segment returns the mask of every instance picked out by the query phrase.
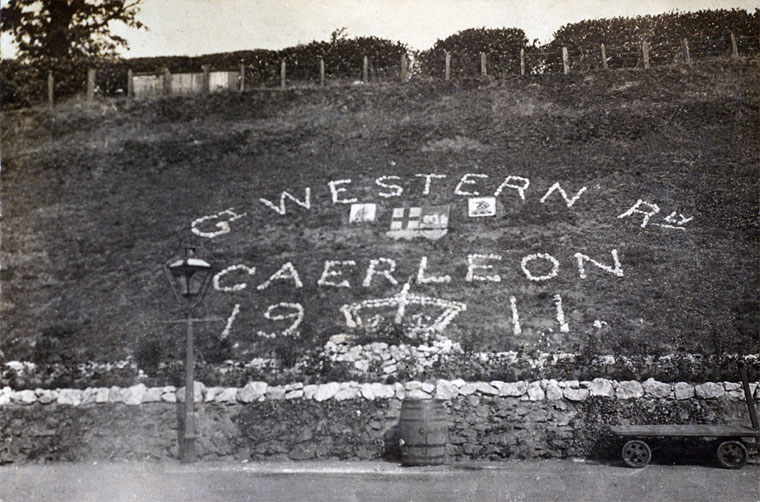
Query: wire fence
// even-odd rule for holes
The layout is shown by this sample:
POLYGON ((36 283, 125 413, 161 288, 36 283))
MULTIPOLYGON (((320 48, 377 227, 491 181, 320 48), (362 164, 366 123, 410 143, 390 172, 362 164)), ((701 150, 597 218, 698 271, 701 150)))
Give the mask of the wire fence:
POLYGON ((516 47, 510 53, 493 51, 460 53, 430 50, 423 53, 402 52, 391 57, 384 55, 328 59, 313 57, 298 58, 295 53, 276 61, 270 57, 251 62, 242 62, 236 67, 228 63, 218 68, 206 63, 191 79, 188 72, 172 74, 166 67, 152 71, 133 72, 129 61, 69 61, 53 67, 26 65, 12 61, 0 62, 2 81, 0 98, 3 109, 19 108, 43 104, 50 106, 60 98, 83 94, 89 99, 124 96, 137 97, 200 93, 221 90, 243 91, 303 87, 322 87, 355 84, 400 83, 412 81, 455 80, 478 78, 493 81, 522 75, 569 74, 603 70, 641 69, 676 64, 692 64, 717 58, 737 60, 755 57, 760 51, 760 36, 736 36, 729 34, 723 37, 687 40, 677 43, 670 41, 657 41, 608 46, 557 45, 516 47), (210 72, 228 72, 222 85, 209 86, 210 72), (141 86, 139 80, 153 77, 153 84, 141 86), (181 86, 181 82, 189 82, 187 89, 181 86), (54 73, 65 77, 54 78, 54 73))

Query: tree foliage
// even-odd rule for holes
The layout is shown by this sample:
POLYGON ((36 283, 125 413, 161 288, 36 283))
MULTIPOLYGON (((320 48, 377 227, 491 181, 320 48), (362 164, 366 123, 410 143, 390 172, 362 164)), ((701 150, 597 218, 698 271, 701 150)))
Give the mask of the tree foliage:
POLYGON ((136 17, 139 11, 141 0, 126 1, 118 0, 9 0, 0 12, 2 19, 2 31, 11 33, 18 47, 19 60, 34 61, 49 59, 63 60, 114 54, 117 48, 128 48, 127 40, 111 32, 111 22, 120 22, 130 27, 140 29, 145 27, 136 17))

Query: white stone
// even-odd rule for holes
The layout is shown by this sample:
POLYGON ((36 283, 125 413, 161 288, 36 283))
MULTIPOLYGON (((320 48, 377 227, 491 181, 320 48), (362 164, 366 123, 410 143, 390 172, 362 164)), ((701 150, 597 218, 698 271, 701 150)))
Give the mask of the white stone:
POLYGON ((683 382, 677 382, 674 386, 674 390, 675 398, 679 400, 689 399, 695 396, 695 392, 694 387, 690 384, 683 382))
POLYGON ((217 393, 218 393, 223 389, 220 387, 206 387, 205 391, 205 395, 204 398, 205 402, 212 402, 215 400, 217 393))
POLYGON ((243 403, 249 403, 263 398, 266 394, 268 386, 267 382, 255 381, 253 382, 249 382, 242 388, 238 390, 238 400, 243 403))
POLYGON ((67 405, 78 406, 81 402, 81 396, 82 392, 78 389, 59 389, 57 403, 63 405, 67 405))
POLYGON ((297 382, 289 384, 288 384, 284 386, 284 391, 289 392, 295 390, 299 390, 303 389, 304 385, 302 382, 297 382))
POLYGON ((458 388, 459 388, 463 387, 466 383, 463 379, 459 378, 458 379, 452 380, 451 383, 457 387, 458 388))
POLYGON ((595 378, 590 382, 586 382, 589 392, 590 396, 610 397, 614 397, 614 390, 610 381, 606 379, 600 378, 595 378))
POLYGON ((316 392, 318 388, 318 385, 312 384, 308 384, 310 385, 305 385, 303 389, 304 393, 304 398, 308 400, 309 400, 313 399, 316 392))
POLYGON ((126 388, 124 392, 124 403, 128 405, 140 405, 142 402, 145 393, 147 389, 144 384, 141 383, 136 385, 126 388))
POLYGON ((579 381, 577 380, 566 380, 568 381, 563 381, 559 382, 560 387, 564 389, 565 388, 569 388, 578 389, 580 385, 579 381))
POLYGON ((408 398, 415 399, 430 399, 432 396, 426 392, 421 389, 417 389, 410 391, 407 395, 408 398))
POLYGON ((490 382, 490 385, 494 387, 499 390, 500 390, 504 383, 504 382, 499 380, 495 380, 490 382))
POLYGON ((323 384, 319 385, 317 390, 314 396, 314 400, 320 402, 332 398, 340 389, 340 385, 336 382, 329 382, 331 383, 323 384))
POLYGON ((435 385, 429 382, 424 382, 422 385, 422 390, 428 394, 432 394, 433 393, 435 389, 435 385))
POLYGON ((406 396, 406 391, 403 384, 396 382, 394 385, 395 395, 396 399, 403 400, 406 396))
MULTIPOLYGON (((195 403, 203 402, 205 390, 205 385, 201 382, 196 381, 193 385, 193 399, 195 403)), ((185 398, 185 386, 179 388, 176 392, 176 397, 178 402, 184 402, 185 398)))
POLYGON ((35 403, 37 400, 37 396, 34 390, 22 390, 20 391, 16 391, 12 396, 12 401, 19 404, 28 405, 35 403))
MULTIPOLYGON (((49 404, 57 401, 58 394, 57 390, 37 389, 35 392, 37 396, 37 399, 40 404, 49 404)), ((86 392, 91 389, 86 389, 85 392, 86 392)))
POLYGON ((499 396, 510 396, 517 397, 521 396, 527 392, 528 386, 526 382, 522 381, 515 382, 507 382, 503 384, 499 392, 499 396))
POLYGON ((360 392, 363 397, 368 400, 381 399, 387 399, 393 397, 395 394, 395 389, 391 386, 385 385, 378 383, 365 383, 360 385, 360 392))
POLYGON ((706 382, 708 383, 699 384, 695 386, 695 393, 698 398, 705 399, 711 399, 720 397, 724 395, 725 393, 724 387, 720 384, 712 382, 706 382))
POLYGON ((664 383, 657 381, 650 377, 650 378, 645 381, 642 386, 647 397, 658 398, 673 398, 673 393, 672 387, 670 384, 664 383))
POLYGON ((446 380, 441 379, 436 382, 435 398, 440 399, 452 399, 456 398, 459 393, 458 387, 452 383, 446 380))
POLYGON ((101 387, 96 389, 95 398, 95 404, 101 404, 109 402, 110 394, 110 389, 105 387, 101 387))
POLYGON ((422 388, 422 383, 418 381, 410 381, 406 383, 404 387, 407 392, 410 392, 414 390, 418 390, 422 388))
POLYGON ((284 386, 268 386, 266 393, 266 399, 279 400, 283 399, 285 395, 285 391, 284 386))
POLYGON ((163 387, 152 387, 146 389, 145 395, 143 397, 143 403, 147 403, 160 402, 162 399, 163 387))
POLYGON ((476 382, 477 391, 483 394, 488 395, 499 395, 499 390, 495 387, 485 382, 476 382))
POLYGON ((368 372, 370 366, 369 361, 365 359, 361 359, 354 362, 354 366, 358 371, 363 372, 368 372))
POLYGON ((541 388, 539 381, 534 381, 529 384, 527 388, 527 396, 530 401, 539 401, 545 399, 545 392, 541 388))
POLYGON ((303 389, 297 389, 286 392, 284 398, 287 400, 295 399, 299 399, 303 397, 304 393, 303 389))
POLYGON ((631 399, 640 398, 644 396, 644 389, 642 385, 637 381, 620 381, 615 392, 616 398, 624 400, 631 399))
POLYGON ((588 398, 589 394, 589 389, 583 389, 570 387, 566 387, 563 392, 565 398, 571 401, 584 401, 588 398))
POLYGON ((119 403, 124 401, 123 393, 124 389, 116 386, 109 387, 108 402, 111 403, 119 403))
POLYGON ((547 401, 548 400, 554 401, 559 400, 563 398, 563 393, 561 389, 556 381, 549 381, 546 386, 545 392, 547 401))
POLYGON ((0 390, 0 406, 10 405, 11 401, 11 393, 10 389, 7 387, 0 390), (5 390, 8 389, 8 391, 5 390))
POLYGON ((459 389, 459 393, 462 395, 466 396, 474 393, 477 392, 478 388, 478 384, 475 382, 469 382, 464 385, 460 388, 459 389))
POLYGON ((339 401, 355 399, 359 396, 359 390, 353 386, 344 384, 340 386, 340 388, 332 398, 339 401))
POLYGON ((233 404, 237 402, 237 397, 239 389, 234 387, 228 388, 220 388, 217 392, 214 401, 215 403, 224 404, 233 404))

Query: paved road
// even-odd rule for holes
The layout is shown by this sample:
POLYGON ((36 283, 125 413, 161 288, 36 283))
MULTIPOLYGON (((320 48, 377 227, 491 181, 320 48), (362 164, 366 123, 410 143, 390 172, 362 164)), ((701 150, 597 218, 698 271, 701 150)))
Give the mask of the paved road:
POLYGON ((168 502, 179 501, 285 501, 290 502, 385 501, 489 501, 515 502, 534 501, 610 502, 621 501, 739 501, 760 502, 760 466, 748 465, 743 470, 733 471, 707 466, 681 465, 651 465, 639 471, 613 465, 565 461, 510 462, 489 464, 461 464, 444 467, 403 468, 391 463, 365 462, 203 463, 188 465, 170 463, 119 463, 99 464, 61 463, 46 465, 6 466, 0 468, 0 498, 1 502, 66 501, 87 502, 154 501, 168 502))

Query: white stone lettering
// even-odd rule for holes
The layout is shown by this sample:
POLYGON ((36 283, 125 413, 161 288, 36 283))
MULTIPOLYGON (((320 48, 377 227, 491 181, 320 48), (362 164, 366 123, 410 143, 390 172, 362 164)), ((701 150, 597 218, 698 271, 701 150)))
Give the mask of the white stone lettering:
POLYGON ((425 184, 423 192, 423 195, 428 195, 430 188, 432 178, 441 179, 446 178, 446 175, 436 174, 414 174, 415 177, 425 177, 425 184))
POLYGON ((331 192, 333 204, 350 204, 358 202, 356 198, 344 199, 340 198, 340 193, 348 190, 338 186, 352 183, 350 179, 341 180, 331 181, 328 184, 331 192))
POLYGON ((583 187, 570 199, 564 189, 560 186, 559 181, 550 187, 546 193, 539 201, 544 204, 554 191, 558 191, 562 197, 565 201, 568 208, 572 207, 573 205, 579 198, 587 189, 587 187, 583 187))
POLYGON ((330 286, 351 288, 349 281, 345 279, 340 282, 334 282, 333 278, 342 277, 344 271, 334 269, 334 267, 351 267, 356 265, 355 260, 338 261, 340 260, 326 260, 324 266, 323 272, 317 283, 320 286, 330 286))
POLYGON ((372 279, 375 275, 381 275, 387 278, 390 283, 394 285, 398 285, 398 282, 392 275, 396 268, 396 264, 394 260, 387 258, 381 258, 377 259, 371 259, 363 284, 364 287, 369 287, 371 283, 372 279), (377 267, 382 263, 387 264, 388 268, 384 270, 377 270, 377 267))
POLYGON ((304 200, 302 201, 298 199, 286 191, 281 192, 279 207, 274 204, 269 200, 262 198, 259 199, 262 203, 276 212, 281 215, 286 215, 286 207, 285 202, 286 198, 289 199, 298 205, 306 209, 310 209, 310 188, 306 186, 304 200))
POLYGON ((640 228, 645 228, 649 222, 650 218, 660 211, 659 205, 651 203, 638 199, 636 203, 627 211, 617 216, 617 218, 625 218, 630 216, 636 213, 643 215, 643 220, 640 228), (641 206, 647 206, 650 210, 643 210, 638 208, 641 206))
POLYGON ((228 319, 224 329, 219 338, 223 340, 229 336, 232 326, 236 318, 240 311, 240 304, 235 304, 232 312, 228 319))
POLYGON ((416 281, 421 284, 436 283, 448 283, 451 281, 451 277, 449 275, 439 276, 431 276, 429 277, 425 276, 425 271, 427 267, 427 263, 428 259, 425 255, 421 259, 418 270, 416 281))
POLYGON ((302 284, 297 271, 294 267, 291 262, 285 264, 266 281, 257 287, 258 290, 264 290, 275 280, 285 280, 292 279, 296 288, 301 288, 302 284))
POLYGON ((516 299, 513 295, 509 297, 510 302, 510 306, 512 315, 513 335, 517 336, 521 334, 521 326, 519 321, 519 317, 517 307, 516 299))
POLYGON ((525 194, 530 184, 530 180, 526 178, 518 176, 508 176, 496 190, 494 193, 494 197, 498 197, 501 193, 505 187, 511 188, 517 190, 519 195, 522 200, 525 200, 525 194), (520 184, 514 183, 516 182, 520 184))
POLYGON ((482 174, 466 173, 468 174, 463 175, 456 187, 454 192, 456 195, 467 196, 477 196, 480 194, 477 191, 469 192, 462 191, 463 184, 472 185, 476 184, 476 181, 469 178, 488 178, 488 175, 482 174))
POLYGON ((556 294, 553 296, 556 309, 556 317, 557 321, 560 326, 560 331, 564 333, 569 332, 569 324, 566 322, 562 305, 562 299, 560 294, 556 294))
POLYGON ((191 231, 196 235, 207 238, 213 238, 230 232, 231 228, 229 223, 245 216, 248 213, 237 214, 234 210, 234 208, 230 208, 213 215, 204 216, 191 222, 191 231), (216 222, 215 227, 219 230, 212 232, 204 231, 199 229, 198 226, 209 220, 222 220, 216 222))
POLYGON ((476 264, 475 261, 490 260, 495 260, 499 261, 503 258, 499 255, 493 254, 472 254, 468 256, 468 269, 466 277, 466 282, 479 281, 501 282, 501 278, 499 274, 487 275, 476 275, 474 271, 479 270, 484 271, 493 269, 493 265, 487 264, 476 264))
POLYGON ((543 281, 551 279, 557 276, 560 264, 552 255, 545 253, 539 253, 537 254, 532 254, 524 257, 521 261, 521 268, 528 279, 532 281, 543 281), (549 273, 541 276, 534 276, 527 267, 529 263, 538 259, 546 260, 552 263, 552 268, 549 273))
POLYGON ((215 274, 212 281, 215 290, 225 292, 235 292, 243 290, 247 287, 247 283, 244 282, 235 284, 231 286, 221 286, 220 281, 222 277, 232 272, 239 270, 243 270, 249 275, 254 275, 256 268, 247 266, 242 264, 236 264, 228 267, 215 274))
POLYGON ((579 277, 583 279, 587 278, 585 267, 585 262, 589 262, 601 269, 605 271, 620 277, 624 276, 623 270, 620 262, 618 258, 617 250, 613 249, 611 253, 615 267, 604 264, 592 259, 588 256, 581 253, 575 253, 574 257, 577 259, 579 277))
MULTIPOLYGON (((297 337, 299 334, 297 330, 303 319, 304 315, 304 310, 301 304, 297 303, 290 303, 283 302, 273 305, 269 305, 263 316, 270 320, 277 321, 289 319, 294 319, 293 323, 280 334, 283 336, 292 336, 297 337), (292 309, 291 313, 281 314, 273 314, 274 309, 292 309)), ((275 333, 267 333, 262 331, 258 331, 257 335, 266 338, 274 338, 278 335, 275 333)))
POLYGON ((379 196, 385 198, 396 197, 400 196, 403 192, 403 187, 399 185, 393 184, 388 184, 384 182, 387 180, 400 180, 399 176, 392 175, 388 176, 383 176, 376 179, 375 183, 382 188, 392 190, 391 192, 382 192, 378 193, 379 196))

